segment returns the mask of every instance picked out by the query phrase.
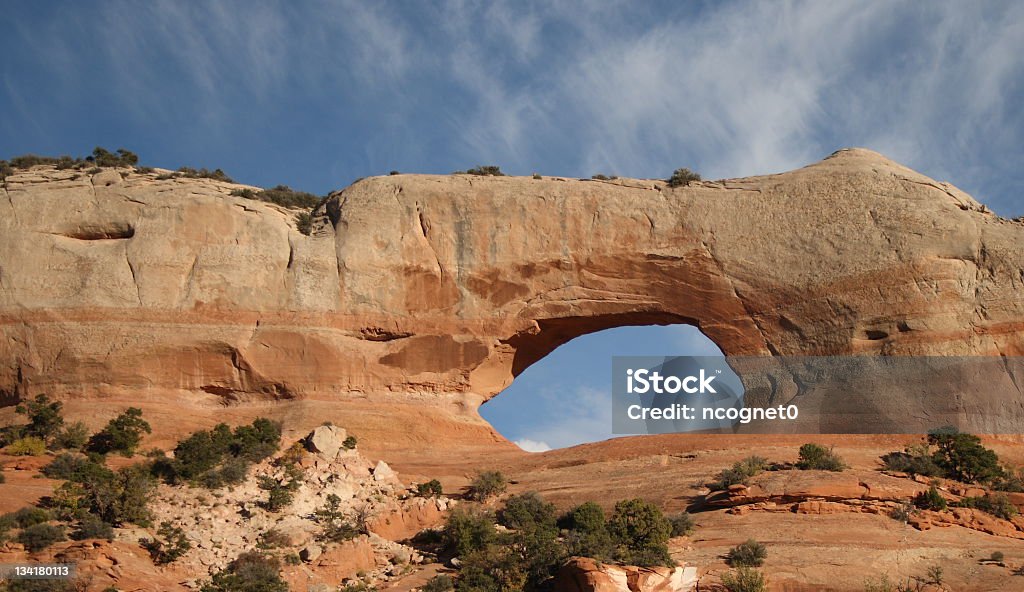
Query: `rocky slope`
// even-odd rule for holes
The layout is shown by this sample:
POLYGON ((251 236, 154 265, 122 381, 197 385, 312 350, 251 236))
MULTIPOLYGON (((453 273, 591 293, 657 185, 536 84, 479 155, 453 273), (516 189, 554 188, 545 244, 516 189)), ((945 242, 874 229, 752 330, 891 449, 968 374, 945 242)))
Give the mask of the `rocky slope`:
MULTIPOLYGON (((157 175, 107 169, 94 175, 39 167, 7 177, 0 201, 0 391, 13 398, 45 392, 68 400, 68 410, 103 421, 125 402, 141 406, 168 439, 223 417, 241 421, 270 407, 300 434, 328 417, 357 431, 370 450, 499 449, 509 446, 475 414, 479 404, 501 391, 517 373, 571 337, 612 326, 691 322, 730 355, 879 353, 1019 355, 1023 348, 1024 225, 997 217, 953 186, 931 180, 868 150, 851 149, 790 173, 669 188, 662 181, 405 175, 364 179, 333 195, 317 212, 312 237, 296 232, 292 213, 273 205, 230 196, 233 185, 205 179, 157 179, 157 175)), ((1024 411, 1016 404, 994 429, 1020 428, 1024 411)), ((908 402, 901 414, 925 412, 908 402)), ((967 404, 947 400, 953 412, 967 404)), ((981 408, 1006 402, 981 400, 981 408)))

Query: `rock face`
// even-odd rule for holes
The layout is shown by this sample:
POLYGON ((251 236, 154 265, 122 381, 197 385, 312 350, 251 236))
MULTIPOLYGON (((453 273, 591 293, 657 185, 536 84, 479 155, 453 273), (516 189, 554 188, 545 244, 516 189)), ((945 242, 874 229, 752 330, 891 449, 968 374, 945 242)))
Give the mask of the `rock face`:
POLYGON ((601 563, 591 558, 577 557, 568 561, 559 571, 555 579, 554 588, 557 592, 688 592, 696 589, 697 579, 697 570, 693 567, 645 567, 623 566, 601 563))
POLYGON ((186 431, 222 412, 254 415, 271 403, 302 431, 330 419, 351 429, 371 446, 491 446, 501 441, 475 413, 479 404, 498 393, 522 370, 574 336, 621 325, 690 323, 711 338, 727 355, 927 354, 1020 355, 1024 350, 1024 225, 995 216, 957 188, 922 176, 869 150, 850 149, 795 172, 669 188, 662 181, 407 175, 368 178, 334 194, 316 213, 312 237, 295 231, 292 211, 228 195, 237 186, 204 179, 172 179, 108 169, 94 176, 42 167, 8 176, 0 201, 0 384, 7 401, 45 391, 94 412, 129 401, 178 421, 154 422, 186 431))

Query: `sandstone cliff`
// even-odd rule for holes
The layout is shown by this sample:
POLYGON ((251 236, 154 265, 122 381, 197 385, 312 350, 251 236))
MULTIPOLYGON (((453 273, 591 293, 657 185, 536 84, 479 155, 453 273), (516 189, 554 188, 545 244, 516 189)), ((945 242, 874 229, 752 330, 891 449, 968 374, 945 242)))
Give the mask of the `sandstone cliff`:
POLYGON ((156 179, 156 175, 109 169, 93 175, 42 167, 8 176, 0 201, 0 386, 11 400, 43 391, 68 400, 69 409, 101 415, 106 407, 141 404, 170 435, 234 414, 243 418, 271 405, 298 432, 329 418, 368 436, 370 446, 405 448, 411 443, 437 442, 438 426, 445 425, 443 445, 458 447, 502 442, 475 413, 479 404, 501 391, 523 369, 574 336, 620 325, 686 323, 697 326, 729 355, 878 353, 1020 355, 1024 349, 1024 225, 997 217, 957 188, 922 176, 871 151, 853 148, 791 173, 669 187, 657 180, 586 181, 552 178, 403 175, 364 179, 333 195, 317 212, 312 236, 297 233, 291 211, 228 195, 237 186, 205 179, 156 179))

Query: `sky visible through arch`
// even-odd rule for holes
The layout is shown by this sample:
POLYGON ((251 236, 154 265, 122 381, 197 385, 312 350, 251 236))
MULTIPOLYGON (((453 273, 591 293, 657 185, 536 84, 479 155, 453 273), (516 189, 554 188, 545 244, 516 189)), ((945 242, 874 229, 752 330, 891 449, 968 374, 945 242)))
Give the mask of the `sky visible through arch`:
MULTIPOLYGON (((321 194, 346 186, 356 178, 390 172, 443 173, 494 163, 510 174, 540 173, 584 177, 597 173, 663 178, 682 165, 716 179, 784 171, 812 163, 843 147, 866 146, 936 179, 953 183, 1005 217, 1024 215, 1024 17, 1024 2, 845 0, 828 1, 515 1, 249 1, 13 0, 5 2, 0 37, 0 158, 26 153, 85 155, 96 145, 135 150, 146 166, 221 168, 240 182, 263 186, 282 184, 321 194)), ((653 344, 649 335, 622 328, 611 343, 620 354, 653 344)), ((587 361, 605 356, 601 333, 577 343, 587 361)), ((583 386, 592 373, 586 365, 564 364, 565 376, 583 386)), ((564 442, 537 429, 532 437, 564 442)), ((657 354, 676 353, 668 340, 657 354)))

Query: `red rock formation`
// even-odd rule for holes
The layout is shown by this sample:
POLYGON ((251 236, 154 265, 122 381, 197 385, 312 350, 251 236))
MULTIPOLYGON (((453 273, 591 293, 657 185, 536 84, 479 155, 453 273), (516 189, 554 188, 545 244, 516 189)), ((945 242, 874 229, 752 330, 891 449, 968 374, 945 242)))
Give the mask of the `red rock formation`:
POLYGON ((107 169, 95 175, 41 168, 8 176, 0 201, 0 385, 8 399, 45 392, 67 399, 70 410, 102 422, 127 403, 141 405, 168 438, 215 419, 243 420, 268 409, 302 432, 328 418, 350 428, 375 449, 492 447, 502 440, 475 414, 478 405, 507 386, 515 375, 562 343, 584 333, 621 325, 691 323, 729 354, 1020 354, 1024 349, 1022 283, 1024 225, 996 217, 955 187, 929 179, 867 150, 853 149, 790 173, 669 188, 662 181, 403 175, 365 179, 333 195, 319 212, 309 238, 295 231, 291 213, 269 204, 229 196, 232 185, 204 179, 171 179, 107 169))

